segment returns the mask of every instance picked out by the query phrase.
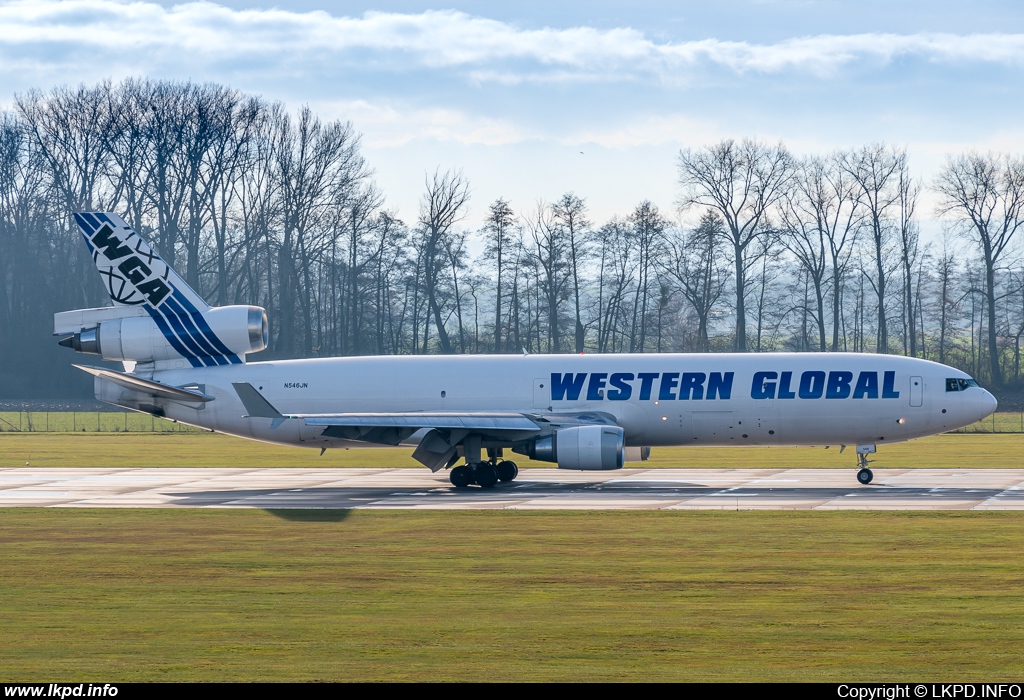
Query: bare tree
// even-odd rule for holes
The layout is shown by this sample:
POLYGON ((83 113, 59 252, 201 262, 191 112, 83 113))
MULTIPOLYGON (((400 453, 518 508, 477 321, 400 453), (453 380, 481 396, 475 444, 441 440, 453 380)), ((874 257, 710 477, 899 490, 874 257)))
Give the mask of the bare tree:
POLYGON ((345 314, 348 322, 337 324, 346 327, 347 331, 341 345, 347 354, 360 354, 364 351, 362 339, 364 327, 363 310, 365 306, 364 289, 361 283, 366 270, 374 265, 380 250, 378 246, 384 244, 386 237, 377 235, 376 228, 381 225, 390 225, 391 219, 379 215, 384 198, 379 189, 370 182, 352 191, 338 212, 340 226, 344 232, 343 236, 345 252, 345 314))
POLYGON ((742 352, 747 351, 745 297, 747 292, 745 275, 748 249, 755 240, 766 233, 769 212, 789 185, 793 171, 792 157, 783 145, 768 146, 753 140, 746 139, 738 143, 730 139, 699 150, 684 149, 679 156, 679 180, 683 193, 680 203, 684 208, 694 205, 714 208, 725 221, 727 239, 732 249, 735 278, 736 320, 734 348, 742 352))
POLYGON ((666 271, 693 310, 698 322, 696 351, 701 352, 710 352, 709 326, 713 311, 725 290, 725 280, 727 276, 727 267, 720 248, 724 235, 724 225, 721 218, 712 210, 708 210, 702 216, 698 226, 685 234, 669 238, 667 242, 668 253, 666 263, 666 271))
POLYGON ((887 260, 890 244, 889 239, 891 227, 887 219, 891 214, 891 208, 899 203, 901 195, 899 184, 900 173, 906 169, 906 151, 887 147, 882 144, 872 144, 855 151, 843 154, 841 163, 843 168, 857 184, 859 199, 865 208, 871 239, 874 264, 874 276, 867 276, 875 292, 877 301, 877 319, 876 352, 887 353, 889 349, 887 314, 887 286, 891 264, 887 260))
POLYGON ((503 304, 503 274, 512 243, 513 229, 516 217, 507 200, 498 197, 489 207, 483 230, 485 241, 485 260, 495 271, 496 277, 494 282, 495 306, 493 341, 494 352, 502 352, 503 304))
POLYGON ((586 217, 587 208, 585 200, 570 192, 565 194, 551 206, 554 224, 563 227, 567 242, 567 261, 572 282, 575 318, 575 349, 578 354, 584 352, 586 329, 582 320, 581 307, 581 270, 586 264, 590 256, 590 240, 589 236, 591 223, 586 217))
POLYGON ((1018 158, 969 153, 949 157, 943 170, 935 181, 934 188, 940 198, 938 214, 950 217, 958 234, 973 241, 980 247, 984 266, 984 293, 986 302, 989 367, 991 381, 998 386, 1003 383, 997 339, 996 310, 997 293, 996 272, 1003 257, 1016 235, 1024 224, 1024 161, 1018 158))
POLYGON ((235 201, 242 189, 241 182, 253 164, 253 142, 264 123, 264 107, 260 100, 232 91, 219 94, 217 108, 211 116, 214 131, 205 155, 203 191, 214 242, 216 273, 216 300, 219 305, 228 304, 233 267, 229 262, 229 232, 232 226, 232 215, 235 201))
POLYGON ((561 353, 561 336, 559 318, 561 311, 561 304, 565 299, 567 286, 570 280, 568 239, 565 230, 554 222, 550 207, 540 201, 532 216, 526 220, 526 225, 533 242, 533 258, 538 270, 538 292, 542 294, 546 313, 547 331, 547 352, 561 353))
POLYGON ((126 220, 142 230, 149 200, 145 193, 148 184, 146 166, 150 144, 146 130, 149 84, 144 81, 128 79, 107 93, 107 128, 104 134, 106 148, 110 154, 107 175, 115 185, 113 200, 124 203, 127 213, 126 220))
POLYGON ((441 272, 450 261, 444 255, 447 236, 451 235, 453 226, 464 216, 469 197, 469 185, 463 174, 457 171, 447 171, 442 174, 437 170, 426 179, 426 192, 421 203, 419 220, 420 230, 420 245, 423 268, 423 277, 428 309, 434 320, 442 354, 450 354, 453 349, 446 329, 438 294, 438 285, 441 272))
MULTIPOLYGON (((784 200, 784 209, 789 211, 785 218, 797 218, 800 222, 799 243, 790 237, 785 241, 791 250, 795 242, 801 252, 797 257, 805 267, 820 267, 819 263, 810 264, 812 260, 821 261, 827 270, 831 318, 831 351, 840 349, 841 315, 844 283, 864 211, 857 198, 852 179, 840 165, 842 155, 834 154, 827 157, 811 157, 801 163, 799 175, 794 182, 795 188, 789 192, 784 200)), ((817 313, 819 328, 824 327, 823 310, 817 313)), ((819 350, 825 349, 819 341, 819 350)))
POLYGON ((294 125, 286 115, 278 133, 279 144, 275 150, 275 176, 277 180, 282 232, 278 258, 280 308, 282 313, 279 340, 283 350, 311 353, 313 349, 312 286, 310 264, 318 254, 325 223, 329 218, 329 209, 350 196, 351 190, 370 175, 358 150, 358 139, 349 122, 323 123, 307 106, 300 110, 294 125), (296 320, 302 320, 302 344, 298 343, 296 320))
POLYGON ((663 238, 667 223, 655 205, 646 199, 636 207, 630 216, 629 222, 637 253, 637 271, 630 338, 630 352, 643 352, 646 348, 649 299, 651 295, 651 274, 656 268, 655 262, 663 244, 663 238))
POLYGON ((105 182, 103 178, 110 155, 106 145, 109 120, 107 95, 112 87, 105 81, 92 89, 82 85, 74 89, 64 86, 56 88, 46 95, 36 89, 15 97, 15 104, 26 129, 31 135, 49 165, 53 185, 61 199, 68 220, 72 211, 89 211, 109 204, 101 191, 105 182))
POLYGON ((897 189, 899 194, 896 225, 899 238, 900 256, 903 278, 903 305, 902 312, 905 327, 904 340, 904 352, 914 357, 918 357, 918 338, 917 323, 918 305, 914 275, 914 268, 918 261, 919 253, 919 228, 914 216, 917 198, 921 188, 910 175, 905 161, 898 175, 897 189))
POLYGON ((787 192, 780 202, 781 242, 797 261, 806 277, 807 289, 813 294, 813 307, 802 304, 805 314, 810 313, 816 326, 818 351, 826 351, 826 333, 824 307, 825 285, 828 275, 830 256, 829 238, 826 230, 827 218, 833 203, 828 191, 820 186, 824 184, 818 176, 820 171, 812 161, 801 165, 799 176, 795 180, 797 186, 787 192))
POLYGON ((597 230, 597 241, 600 252, 598 303, 598 352, 607 352, 617 350, 617 335, 628 335, 628 327, 624 333, 619 327, 626 315, 627 294, 630 284, 634 282, 637 268, 635 242, 628 223, 618 218, 614 218, 597 230))

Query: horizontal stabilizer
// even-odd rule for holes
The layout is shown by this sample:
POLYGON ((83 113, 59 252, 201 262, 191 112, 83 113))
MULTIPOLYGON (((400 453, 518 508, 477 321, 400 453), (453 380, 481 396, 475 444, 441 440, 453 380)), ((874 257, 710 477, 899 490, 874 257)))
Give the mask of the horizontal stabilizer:
POLYGON ((286 418, 271 404, 250 384, 246 382, 231 383, 248 413, 245 417, 268 418, 273 420, 271 427, 276 429, 286 418))
POLYGON ((137 306, 112 306, 105 307, 67 311, 54 314, 54 335, 64 335, 78 332, 84 329, 96 327, 102 322, 126 318, 139 317, 145 317, 149 315, 144 308, 137 306))
POLYGON ((92 366, 72 365, 92 375, 134 391, 141 392, 153 397, 186 402, 209 402, 215 398, 200 392, 165 385, 129 374, 92 366))

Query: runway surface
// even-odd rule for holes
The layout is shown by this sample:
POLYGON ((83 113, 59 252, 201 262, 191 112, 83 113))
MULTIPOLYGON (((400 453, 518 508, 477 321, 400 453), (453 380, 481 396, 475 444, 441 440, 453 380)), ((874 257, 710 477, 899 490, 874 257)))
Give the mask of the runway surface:
POLYGON ((628 469, 609 472, 576 472, 551 469, 523 469, 515 482, 489 489, 452 487, 445 472, 433 474, 425 469, 274 469, 174 468, 120 469, 84 468, 61 469, 27 468, 0 469, 0 507, 203 507, 281 509, 290 508, 449 509, 569 509, 860 510, 1024 510, 1024 469, 904 470, 876 470, 874 484, 859 486, 853 469, 628 469))

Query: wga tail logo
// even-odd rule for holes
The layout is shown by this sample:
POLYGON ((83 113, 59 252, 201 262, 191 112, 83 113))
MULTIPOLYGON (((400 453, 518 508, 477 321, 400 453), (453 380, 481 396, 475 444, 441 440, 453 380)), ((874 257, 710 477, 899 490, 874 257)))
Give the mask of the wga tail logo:
POLYGON ((97 252, 101 252, 113 264, 109 270, 103 271, 111 297, 119 303, 133 305, 148 303, 156 307, 173 291, 168 283, 154 272, 150 265, 163 262, 150 250, 134 250, 118 237, 113 228, 108 224, 104 224, 93 234, 91 241, 97 252))

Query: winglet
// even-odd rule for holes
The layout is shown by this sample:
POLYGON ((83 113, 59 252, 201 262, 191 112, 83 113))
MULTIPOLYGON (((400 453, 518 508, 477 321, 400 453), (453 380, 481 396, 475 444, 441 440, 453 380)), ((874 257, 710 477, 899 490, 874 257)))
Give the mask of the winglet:
POLYGON ((271 428, 276 429, 288 418, 283 415, 271 404, 250 384, 246 382, 231 383, 248 413, 243 417, 272 418, 271 428))

